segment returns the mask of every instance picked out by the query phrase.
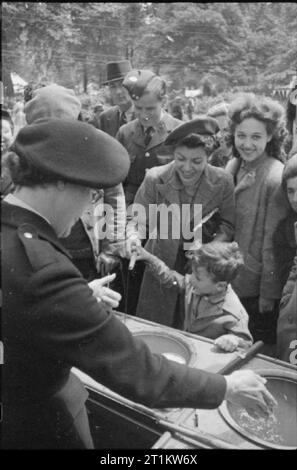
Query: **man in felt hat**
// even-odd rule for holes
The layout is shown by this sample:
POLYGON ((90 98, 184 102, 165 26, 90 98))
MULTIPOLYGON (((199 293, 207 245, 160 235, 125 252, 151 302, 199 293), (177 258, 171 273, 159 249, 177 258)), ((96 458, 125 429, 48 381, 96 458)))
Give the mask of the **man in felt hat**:
MULTIPOLYGON (((214 167, 208 164, 208 157, 212 152, 216 144, 215 136, 220 129, 215 119, 205 115, 200 115, 194 119, 183 123, 169 134, 164 144, 170 148, 173 155, 173 161, 163 166, 153 168, 147 171, 143 182, 137 192, 134 202, 146 209, 146 220, 139 216, 136 208, 135 214, 127 226, 127 250, 128 256, 146 237, 147 225, 150 215, 150 207, 173 206, 179 208, 178 217, 162 217, 162 225, 155 224, 157 235, 153 237, 149 236, 145 246, 146 250, 160 258, 168 266, 181 274, 186 274, 188 266, 185 243, 189 243, 193 240, 186 241, 184 233, 178 234, 173 232, 177 222, 178 227, 187 226, 187 232, 192 234, 196 225, 201 221, 200 217, 195 219, 195 210, 202 207, 202 217, 214 213, 207 223, 202 226, 202 242, 206 243, 214 240, 226 242, 232 241, 235 221, 234 188, 232 176, 222 169, 214 167), (168 233, 167 238, 161 236, 161 230, 167 222, 168 233), (185 206, 189 207, 189 212, 183 212, 185 206)), ((153 276, 148 267, 146 267, 142 283, 136 312, 137 316, 172 327, 181 328, 182 324, 180 298, 178 290, 174 292, 161 285, 159 281, 153 276)), ((133 205, 130 212, 133 214, 133 205)))
POLYGON ((85 404, 88 395, 79 379, 70 370, 75 366, 102 384, 127 397, 153 407, 165 407, 216 408, 226 399, 255 411, 259 406, 264 414, 275 402, 265 387, 265 380, 251 371, 239 371, 225 377, 178 364, 161 356, 153 355, 142 341, 135 339, 124 324, 105 306, 106 300, 111 305, 117 305, 118 297, 106 287, 104 292, 99 280, 89 286, 74 265, 58 238, 69 234, 72 226, 80 216, 92 197, 92 191, 118 184, 126 177, 129 167, 128 153, 115 139, 85 123, 62 119, 43 119, 20 130, 13 145, 9 160, 11 174, 16 188, 14 194, 8 195, 2 203, 3 283, 2 335, 6 359, 2 367, 2 400, 3 412, 1 440, 2 448, 19 449, 68 449, 93 447, 85 404))
POLYGON ((99 128, 114 137, 115 137, 120 127, 133 119, 134 119, 133 104, 131 99, 127 91, 123 86, 123 81, 127 73, 131 71, 132 68, 129 60, 125 60, 121 61, 107 63, 107 80, 101 85, 107 85, 111 96, 112 101, 114 106, 103 112, 100 116, 98 124, 99 128))
MULTIPOLYGON (((99 198, 99 194, 94 200, 86 209, 83 214, 74 225, 69 236, 62 240, 63 245, 67 248, 73 257, 73 261, 85 278, 89 281, 97 277, 99 273, 104 274, 111 271, 117 263, 117 256, 125 254, 121 248, 124 244, 126 219, 126 209, 122 183, 113 187, 107 188, 102 192, 103 196, 99 198), (104 204, 112 207, 114 218, 107 221, 108 227, 107 233, 118 236, 98 240, 98 235, 94 229, 97 221, 94 213, 99 214, 99 204, 104 204)), ((28 124, 32 124, 42 118, 62 118, 76 120, 80 119, 81 113, 81 102, 72 90, 56 84, 51 84, 32 91, 31 98, 26 104, 24 109, 26 118, 28 124)))

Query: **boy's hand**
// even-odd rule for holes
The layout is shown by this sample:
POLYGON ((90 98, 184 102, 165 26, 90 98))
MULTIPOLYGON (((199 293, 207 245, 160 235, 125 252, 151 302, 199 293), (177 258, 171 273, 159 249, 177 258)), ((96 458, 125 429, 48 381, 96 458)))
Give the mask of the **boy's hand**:
POLYGON ((137 261, 140 260, 148 261, 150 259, 151 255, 151 254, 140 245, 141 246, 137 246, 134 250, 134 254, 136 254, 136 259, 137 261))
POLYGON ((240 343, 240 338, 232 334, 227 334, 221 336, 214 341, 215 345, 224 350, 224 351, 231 352, 235 351, 238 347, 240 343))

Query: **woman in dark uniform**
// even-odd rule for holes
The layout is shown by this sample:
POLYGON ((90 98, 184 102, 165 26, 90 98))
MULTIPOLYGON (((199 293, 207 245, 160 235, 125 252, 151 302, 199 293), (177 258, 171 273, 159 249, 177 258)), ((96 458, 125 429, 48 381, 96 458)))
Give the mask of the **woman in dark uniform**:
POLYGON ((94 285, 90 287, 72 263, 69 254, 57 238, 69 235, 72 226, 89 203, 94 190, 116 185, 126 177, 129 167, 129 158, 125 150, 115 139, 85 123, 59 119, 43 119, 21 129, 16 138, 8 162, 15 189, 14 193, 7 196, 2 205, 3 255, 3 313, 2 334, 5 362, 2 368, 2 393, 3 415, 1 439, 3 448, 53 449, 58 448, 89 448, 93 447, 85 406, 87 393, 79 380, 69 371, 75 366, 109 388, 129 398, 154 407, 192 407, 215 408, 225 399, 242 404, 248 408, 267 412, 274 400, 264 386, 265 380, 251 371, 239 371, 225 377, 180 365, 157 355, 152 355, 142 342, 133 338, 129 331, 104 304, 105 298, 94 285))

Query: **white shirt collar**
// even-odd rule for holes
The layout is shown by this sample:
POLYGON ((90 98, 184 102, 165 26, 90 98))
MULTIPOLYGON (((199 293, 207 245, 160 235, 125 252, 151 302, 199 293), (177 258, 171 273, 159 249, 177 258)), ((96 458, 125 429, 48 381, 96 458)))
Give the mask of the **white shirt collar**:
POLYGON ((35 213, 41 217, 45 220, 51 225, 50 221, 40 213, 33 208, 28 204, 23 201, 19 198, 13 194, 8 194, 3 200, 8 203, 16 206, 21 207, 35 213))

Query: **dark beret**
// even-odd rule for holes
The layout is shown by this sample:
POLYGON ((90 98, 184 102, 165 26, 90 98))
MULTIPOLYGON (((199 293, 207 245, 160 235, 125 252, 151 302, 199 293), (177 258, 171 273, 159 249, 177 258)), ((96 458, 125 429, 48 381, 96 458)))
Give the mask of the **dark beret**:
POLYGON ((106 133, 95 128, 89 124, 78 121, 62 119, 42 119, 24 127, 19 131, 11 149, 18 155, 24 158, 41 172, 79 185, 97 189, 115 186, 124 180, 128 173, 130 165, 130 158, 125 148, 115 139, 106 133))
POLYGON ((163 145, 176 145, 179 141, 183 140, 186 136, 193 133, 201 136, 201 142, 204 143, 204 137, 214 136, 219 130, 219 126, 217 120, 209 116, 205 115, 200 115, 194 119, 186 122, 175 128, 167 137, 163 145))
POLYGON ((138 100, 143 94, 146 88, 149 83, 156 75, 156 74, 149 70, 133 70, 127 74, 123 82, 123 86, 127 89, 130 96, 133 100, 138 100))

